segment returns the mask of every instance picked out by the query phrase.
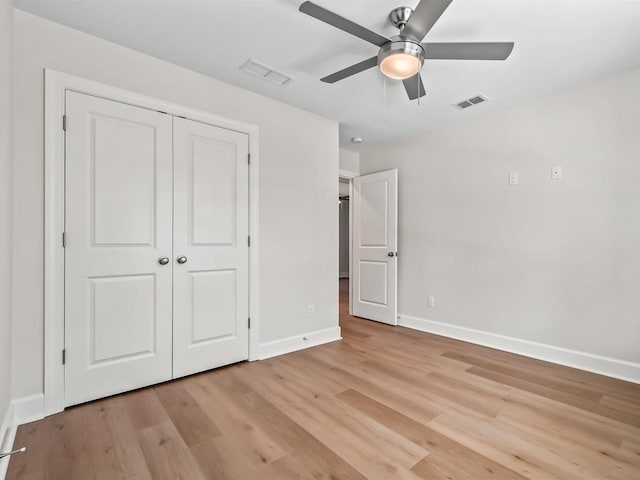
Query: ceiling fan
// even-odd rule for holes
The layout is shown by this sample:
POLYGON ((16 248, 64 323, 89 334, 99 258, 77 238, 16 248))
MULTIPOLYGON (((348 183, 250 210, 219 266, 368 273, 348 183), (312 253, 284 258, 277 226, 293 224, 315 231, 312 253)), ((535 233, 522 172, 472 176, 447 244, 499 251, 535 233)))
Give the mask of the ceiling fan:
POLYGON ((326 83, 334 83, 366 70, 377 66, 385 76, 402 81, 410 99, 413 100, 426 95, 420 72, 425 59, 481 60, 505 60, 510 54, 514 46, 514 42, 454 43, 420 43, 453 0, 421 0, 415 8, 397 7, 389 13, 389 21, 400 30, 399 35, 389 38, 374 32, 310 1, 306 1, 300 5, 299 11, 380 47, 377 55, 320 79, 326 83))

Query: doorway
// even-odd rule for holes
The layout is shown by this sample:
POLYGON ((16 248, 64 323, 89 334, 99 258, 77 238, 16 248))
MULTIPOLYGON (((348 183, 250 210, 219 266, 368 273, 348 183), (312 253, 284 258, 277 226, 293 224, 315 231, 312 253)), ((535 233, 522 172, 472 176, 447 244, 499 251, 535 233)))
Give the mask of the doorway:
POLYGON ((339 238, 339 293, 341 312, 345 306, 347 311, 349 311, 350 298, 350 289, 351 251, 351 179, 344 177, 339 177, 338 194, 339 238))
POLYGON ((393 325, 397 325, 397 259, 398 175, 397 168, 364 175, 348 177, 339 176, 339 241, 340 303, 346 302, 342 298, 348 290, 348 314, 393 325), (343 276, 345 260, 348 264, 348 280, 343 276), (349 191, 348 197, 340 193, 349 191), (349 248, 343 248, 343 244, 348 244, 349 248))

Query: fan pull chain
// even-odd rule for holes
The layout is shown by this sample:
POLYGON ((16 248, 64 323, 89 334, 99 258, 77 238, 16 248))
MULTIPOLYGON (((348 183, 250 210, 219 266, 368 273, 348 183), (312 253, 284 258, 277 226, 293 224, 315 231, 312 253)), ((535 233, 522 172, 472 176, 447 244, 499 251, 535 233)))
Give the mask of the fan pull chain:
POLYGON ((386 101, 386 76, 383 75, 383 122, 387 123, 386 122, 387 120, 386 101))

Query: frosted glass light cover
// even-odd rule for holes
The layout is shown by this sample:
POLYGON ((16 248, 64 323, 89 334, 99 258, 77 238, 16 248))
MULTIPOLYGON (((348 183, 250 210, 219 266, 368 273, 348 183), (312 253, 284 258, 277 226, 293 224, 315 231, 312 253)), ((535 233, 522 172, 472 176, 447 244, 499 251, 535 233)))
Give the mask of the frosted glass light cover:
POLYGON ((420 71, 422 65, 421 64, 420 59, 413 55, 402 53, 396 53, 388 56, 381 61, 379 67, 384 75, 390 78, 398 80, 403 80, 412 77, 420 71))

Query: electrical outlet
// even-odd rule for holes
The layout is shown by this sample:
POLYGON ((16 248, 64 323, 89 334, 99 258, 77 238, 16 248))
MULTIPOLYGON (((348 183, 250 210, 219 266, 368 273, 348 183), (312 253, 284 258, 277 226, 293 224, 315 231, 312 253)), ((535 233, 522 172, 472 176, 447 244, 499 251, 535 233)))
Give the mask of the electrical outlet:
POLYGON ((315 308, 314 304, 309 304, 308 307, 308 317, 312 317, 315 316, 315 308))
POLYGON ((428 300, 427 304, 429 308, 434 308, 435 304, 435 297, 433 296, 428 296, 428 300))
POLYGON ((556 167, 552 167, 552 171, 551 176, 552 180, 558 180, 562 179, 562 167, 560 166, 554 166, 556 167))

